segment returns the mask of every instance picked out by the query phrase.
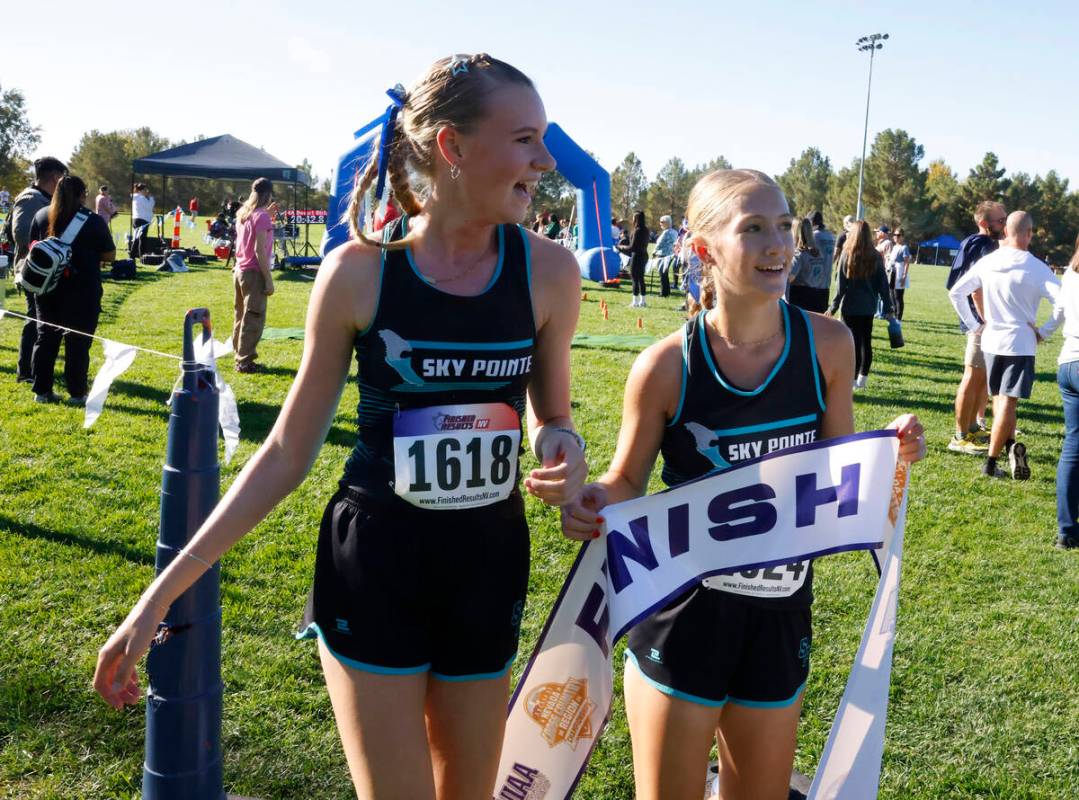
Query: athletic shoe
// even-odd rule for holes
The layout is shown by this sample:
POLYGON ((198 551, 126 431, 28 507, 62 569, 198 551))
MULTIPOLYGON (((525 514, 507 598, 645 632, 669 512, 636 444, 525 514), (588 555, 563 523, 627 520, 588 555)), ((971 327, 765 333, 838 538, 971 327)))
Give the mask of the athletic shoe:
POLYGON ((18 384, 19 383, 32 384, 34 379, 33 380, 33 376, 26 375, 26 376, 21 375, 16 378, 18 384))
POLYGON ((998 466, 994 465, 991 472, 983 465, 982 476, 987 477, 1001 479, 1010 479, 1011 476, 1005 471, 998 466))
POLYGON ((261 364, 254 362, 243 365, 236 365, 235 369, 237 373, 250 374, 261 373, 265 371, 265 369, 261 364))
POLYGON ((968 434, 972 440, 979 444, 983 444, 987 446, 990 440, 990 431, 983 427, 979 426, 977 430, 972 431, 968 434))
POLYGON ((1030 478, 1031 473, 1027 457, 1027 451, 1025 446, 1022 442, 1017 442, 1009 449, 1008 458, 1012 478, 1016 480, 1026 480, 1030 478))
POLYGON ((988 444, 984 444, 976 442, 969 433, 961 438, 957 434, 952 437, 947 446, 949 451, 962 453, 979 456, 987 454, 988 449, 988 444))
POLYGON ((855 380, 855 384, 857 388, 862 389, 866 388, 868 380, 868 375, 858 375, 855 380))
POLYGON ((35 403, 48 404, 57 404, 61 402, 61 398, 54 393, 51 392, 47 394, 35 394, 34 401, 35 403))
POLYGON ((1060 549, 1074 549, 1079 548, 1079 538, 1065 535, 1058 535, 1054 546, 1060 549))
POLYGON ((68 405, 80 407, 85 407, 87 399, 85 395, 83 396, 74 396, 70 397, 67 401, 68 405))
POLYGON ((638 306, 642 308, 647 307, 647 304, 643 295, 640 299, 638 306))

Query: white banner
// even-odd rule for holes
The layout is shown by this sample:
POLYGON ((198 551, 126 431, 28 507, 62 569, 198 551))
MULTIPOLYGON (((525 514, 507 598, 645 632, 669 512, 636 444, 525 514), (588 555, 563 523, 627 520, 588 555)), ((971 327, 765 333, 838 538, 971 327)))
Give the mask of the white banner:
POLYGON ((723 572, 772 567, 843 551, 878 548, 894 539, 893 497, 903 497, 904 487, 895 493, 898 438, 888 429, 828 440, 772 454, 658 494, 606 507, 604 536, 583 545, 511 700, 495 795, 496 800, 537 800, 570 797, 609 716, 613 678, 611 656, 613 645, 632 626, 702 579, 723 572))
POLYGON ((130 367, 134 360, 137 352, 132 346, 106 339, 103 343, 105 357, 105 361, 96 375, 85 404, 84 429, 91 427, 100 415, 112 383, 130 367))
POLYGON ((878 793, 886 723, 896 622, 906 508, 907 465, 903 464, 897 472, 890 521, 894 534, 881 561, 882 572, 874 601, 842 700, 808 795, 806 800, 859 800, 876 797, 878 793))

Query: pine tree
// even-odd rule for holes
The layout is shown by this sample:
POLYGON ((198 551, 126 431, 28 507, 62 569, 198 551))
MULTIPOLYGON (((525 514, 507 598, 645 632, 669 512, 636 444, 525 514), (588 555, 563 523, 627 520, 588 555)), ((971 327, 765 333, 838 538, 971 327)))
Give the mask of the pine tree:
POLYGON ((830 160, 816 147, 809 147, 803 151, 797 159, 791 159, 788 169, 776 178, 790 205, 792 213, 801 216, 808 216, 818 210, 823 210, 827 198, 829 185, 833 177, 830 160))

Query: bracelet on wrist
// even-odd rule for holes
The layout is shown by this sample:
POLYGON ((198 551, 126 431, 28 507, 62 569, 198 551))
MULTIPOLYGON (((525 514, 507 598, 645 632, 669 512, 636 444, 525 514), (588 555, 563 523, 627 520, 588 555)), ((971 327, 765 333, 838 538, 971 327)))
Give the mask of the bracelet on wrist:
POLYGON ((545 433, 549 432, 554 433, 563 433, 573 438, 580 448, 582 453, 586 452, 587 444, 581 435, 575 430, 571 428, 562 426, 553 427, 551 426, 543 426, 537 435, 535 445, 535 454, 538 459, 542 460, 542 448, 541 446, 545 433))

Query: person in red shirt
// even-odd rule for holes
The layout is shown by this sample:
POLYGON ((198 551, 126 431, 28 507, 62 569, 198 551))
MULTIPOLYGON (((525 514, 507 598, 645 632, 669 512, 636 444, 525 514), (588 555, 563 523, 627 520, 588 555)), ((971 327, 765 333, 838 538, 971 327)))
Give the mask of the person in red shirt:
POLYGON ((189 202, 189 215, 190 213, 189 227, 194 228, 196 227, 196 222, 199 211, 199 201, 197 196, 193 196, 189 202))

